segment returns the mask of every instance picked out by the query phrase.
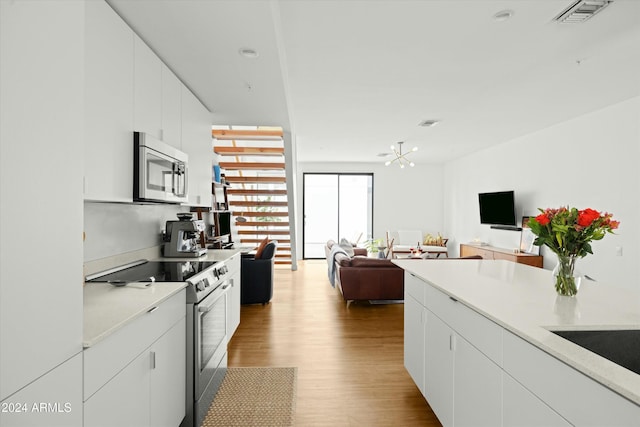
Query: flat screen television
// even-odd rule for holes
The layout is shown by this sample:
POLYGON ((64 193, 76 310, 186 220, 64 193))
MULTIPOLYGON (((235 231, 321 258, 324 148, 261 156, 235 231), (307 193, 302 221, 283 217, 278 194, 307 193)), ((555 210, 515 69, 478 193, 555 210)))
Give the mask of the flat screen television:
POLYGON ((499 225, 506 226, 516 226, 514 195, 514 191, 505 191, 501 192, 479 193, 479 198, 480 220, 481 224, 499 225))

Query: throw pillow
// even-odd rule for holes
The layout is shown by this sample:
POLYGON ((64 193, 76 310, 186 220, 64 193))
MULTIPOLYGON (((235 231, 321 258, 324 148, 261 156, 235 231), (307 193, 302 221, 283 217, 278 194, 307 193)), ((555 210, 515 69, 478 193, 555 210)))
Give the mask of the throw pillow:
POLYGON ((355 256, 354 255, 354 251, 353 247, 349 241, 348 243, 348 240, 344 238, 343 237, 340 241, 339 246, 343 249, 344 249, 347 254, 351 257, 355 256))
POLYGON ((265 248, 268 242, 268 238, 264 238, 259 245, 257 250, 256 252, 255 259, 260 259, 265 248))

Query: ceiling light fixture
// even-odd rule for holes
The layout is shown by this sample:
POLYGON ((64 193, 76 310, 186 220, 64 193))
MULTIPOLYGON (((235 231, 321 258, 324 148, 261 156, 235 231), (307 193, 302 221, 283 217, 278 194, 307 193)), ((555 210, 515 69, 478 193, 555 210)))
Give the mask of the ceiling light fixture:
POLYGON ((514 14, 515 13, 511 10, 503 10, 499 12, 498 12, 493 16, 493 20, 497 22, 502 22, 507 20, 511 18, 514 14))
MULTIPOLYGON (((400 167, 400 168, 404 168, 407 163, 411 168, 416 165, 405 157, 411 152, 408 152, 404 154, 402 152, 402 147, 403 141, 396 143, 399 145, 397 151, 394 145, 390 147, 396 157, 395 159, 385 162, 385 166, 388 166, 397 161, 400 167)), ((415 152, 419 148, 415 147, 410 151, 415 152)))
POLYGON ((247 48, 242 48, 238 51, 241 56, 248 58, 252 58, 250 59, 256 58, 260 55, 258 53, 255 49, 247 48))
POLYGON ((418 124, 418 126, 423 127, 431 127, 437 125, 439 122, 439 120, 431 119, 426 119, 428 120, 424 120, 418 124))

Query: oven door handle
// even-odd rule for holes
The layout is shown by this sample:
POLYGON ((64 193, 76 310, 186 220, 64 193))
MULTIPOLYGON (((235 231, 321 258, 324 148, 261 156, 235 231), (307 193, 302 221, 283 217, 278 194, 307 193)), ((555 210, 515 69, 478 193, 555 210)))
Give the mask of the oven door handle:
POLYGON ((213 298, 209 297, 205 298, 213 300, 209 303, 204 303, 204 301, 198 304, 198 311, 201 313, 206 313, 210 311, 213 307, 219 298, 223 296, 226 290, 230 285, 230 281, 226 281, 221 284, 219 288, 221 290, 216 289, 212 295, 210 295, 215 297, 213 298))

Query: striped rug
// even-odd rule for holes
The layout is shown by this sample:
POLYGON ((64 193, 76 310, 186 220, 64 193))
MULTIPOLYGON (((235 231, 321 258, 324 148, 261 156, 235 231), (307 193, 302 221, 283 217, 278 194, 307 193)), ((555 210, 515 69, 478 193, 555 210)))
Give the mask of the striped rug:
POLYGON ((226 375, 201 427, 238 426, 246 427, 253 426, 265 427, 276 426, 292 426, 294 421, 297 368, 289 367, 249 367, 245 368, 228 368, 226 375))

